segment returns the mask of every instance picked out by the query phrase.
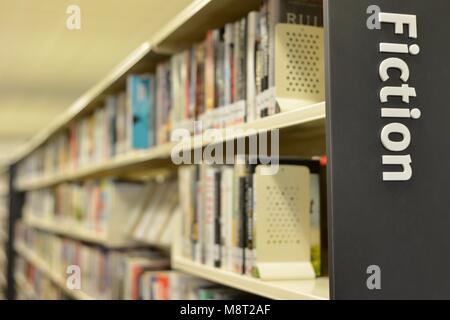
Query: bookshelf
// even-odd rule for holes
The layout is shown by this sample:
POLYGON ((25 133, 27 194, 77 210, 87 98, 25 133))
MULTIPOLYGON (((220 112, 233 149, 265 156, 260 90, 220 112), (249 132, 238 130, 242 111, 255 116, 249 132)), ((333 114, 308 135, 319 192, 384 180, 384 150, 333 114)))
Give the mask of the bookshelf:
POLYGON ((201 39, 208 29, 215 28, 244 15, 251 10, 258 8, 259 0, 248 0, 244 2, 237 0, 196 0, 171 20, 151 39, 142 44, 122 61, 108 74, 78 99, 57 119, 20 148, 11 158, 9 162, 13 163, 23 159, 57 132, 66 127, 71 122, 99 106, 105 96, 111 93, 115 93, 125 86, 126 76, 131 73, 138 73, 144 70, 154 69, 155 65, 176 51, 191 45, 193 41, 201 39))
POLYGON ((67 288, 65 279, 59 275, 54 272, 51 267, 48 266, 47 262, 46 262, 38 257, 31 251, 25 247, 20 244, 16 244, 15 247, 16 252, 23 258, 31 264, 33 265, 45 275, 58 287, 63 291, 70 297, 74 299, 81 300, 93 300, 94 298, 85 293, 81 290, 72 290, 67 288))
MULTIPOLYGON (((145 165, 152 171, 160 171, 160 173, 167 169, 174 143, 161 144, 147 150, 135 151, 127 154, 119 155, 112 159, 99 164, 92 165, 73 172, 64 173, 32 179, 29 181, 21 181, 16 183, 16 188, 20 191, 26 191, 43 188, 64 182, 81 180, 87 178, 118 174, 131 171, 135 168, 145 165)), ((319 103, 302 108, 274 115, 269 117, 258 119, 252 122, 232 127, 237 132, 242 132, 242 134, 233 134, 225 136, 229 140, 240 138, 248 137, 248 129, 253 129, 259 132, 280 129, 289 129, 294 130, 299 127, 303 127, 309 130, 316 128, 323 128, 325 116, 325 103, 319 103)), ((201 137, 195 136, 181 146, 182 150, 193 150, 204 146, 212 141, 205 135, 201 137)), ((218 143, 225 142, 225 140, 214 140, 218 143)))
POLYGON ((59 223, 52 223, 44 221, 40 221, 41 219, 30 217, 22 218, 22 222, 26 225, 33 228, 63 236, 76 240, 83 242, 99 245, 103 247, 111 249, 115 249, 126 248, 131 246, 130 244, 124 245, 109 242, 107 238, 97 235, 75 228, 58 224, 59 223))
POLYGON ((329 300, 329 279, 325 277, 318 278, 314 280, 278 281, 264 281, 247 276, 241 275, 193 262, 185 258, 174 256, 172 260, 173 267, 177 269, 206 279, 218 283, 265 297, 270 299, 287 300, 329 300))
POLYGON ((30 285, 22 274, 16 273, 18 274, 15 274, 14 278, 16 285, 16 290, 20 292, 22 296, 18 297, 19 299, 28 300, 33 300, 37 299, 37 295, 33 287, 30 285))
MULTIPOLYGON (((134 73, 154 72, 157 64, 175 53, 188 48, 194 43, 204 38, 207 31, 243 17, 250 11, 258 8, 259 0, 196 0, 172 20, 152 39, 144 43, 127 57, 102 80, 72 104, 66 112, 46 129, 37 135, 14 155, 12 164, 20 163, 39 148, 80 119, 101 107, 106 96, 123 91, 126 86, 127 76, 134 73)), ((67 169, 35 177, 23 176, 14 180, 15 192, 23 194, 31 191, 55 187, 62 184, 83 182, 89 179, 100 179, 104 177, 115 177, 146 176, 146 180, 155 179, 174 174, 176 167, 170 159, 175 143, 170 142, 156 145, 145 150, 131 151, 97 162, 90 162, 74 169, 67 169)), ((181 150, 191 152, 202 148, 213 142, 217 144, 223 144, 230 140, 248 138, 255 132, 267 132, 278 129, 283 136, 281 148, 289 154, 292 148, 290 141, 296 141, 294 148, 300 147, 301 152, 309 156, 325 154, 325 102, 320 101, 286 111, 233 126, 220 129, 223 134, 229 128, 235 129, 231 135, 219 140, 214 140, 205 134, 197 134, 181 144, 181 150)), ((329 277, 320 277, 314 280, 300 280, 266 281, 199 264, 181 256, 175 244, 169 248, 161 246, 161 250, 172 250, 172 268, 197 277, 267 298, 276 299, 297 299, 320 300, 329 299, 329 277)), ((52 223, 28 216, 24 216, 22 221, 26 226, 53 234, 108 248, 117 248, 121 246, 110 243, 107 239, 70 226, 52 223)), ((76 299, 94 299, 80 290, 68 290, 62 277, 54 273, 45 262, 24 246, 16 243, 15 250, 17 254, 37 268, 70 297, 76 299)), ((30 292, 30 297, 35 296, 22 278, 18 274, 16 278, 18 286, 30 292)), ((142 244, 158 247, 157 243, 143 241, 142 244)))

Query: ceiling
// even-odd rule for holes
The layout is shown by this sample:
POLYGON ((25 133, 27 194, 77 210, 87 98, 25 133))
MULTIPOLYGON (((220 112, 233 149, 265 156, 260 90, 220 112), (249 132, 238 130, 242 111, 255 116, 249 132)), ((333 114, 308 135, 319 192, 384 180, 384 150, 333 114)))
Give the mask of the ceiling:
POLYGON ((0 42, 3 46, 0 50, 0 160, 11 155, 12 151, 43 128, 80 96, 104 76, 117 64, 144 41, 151 39, 151 35, 193 0, 37 0, 0 0, 0 42), (78 5, 81 11, 81 30, 67 30, 66 21, 70 15, 65 12, 69 5, 78 5))

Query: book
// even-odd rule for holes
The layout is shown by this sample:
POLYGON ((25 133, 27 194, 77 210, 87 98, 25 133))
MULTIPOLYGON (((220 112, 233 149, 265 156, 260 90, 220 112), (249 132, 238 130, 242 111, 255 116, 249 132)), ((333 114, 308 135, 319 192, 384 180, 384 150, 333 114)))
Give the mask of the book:
POLYGON ((117 102, 116 130, 117 136, 116 145, 115 149, 117 154, 122 154, 128 151, 129 140, 128 133, 129 131, 128 126, 129 118, 127 105, 126 100, 126 93, 124 92, 118 93, 117 102))
MULTIPOLYGON (((326 274, 327 264, 327 241, 325 161, 316 159, 289 157, 266 158, 268 157, 237 155, 234 165, 203 165, 180 167, 179 172, 180 209, 182 214, 182 239, 183 246, 182 255, 194 261, 239 274, 244 274, 255 277, 259 277, 258 269, 256 263, 258 255, 256 227, 258 219, 255 209, 257 200, 255 177, 256 170, 261 164, 276 163, 287 166, 302 166, 308 169, 310 178, 308 188, 310 196, 309 204, 310 224, 308 237, 311 245, 310 251, 311 259, 316 276, 322 276, 326 274)), ((300 191, 304 186, 298 185, 300 191)))
POLYGON ((257 83, 256 74, 256 62, 257 54, 256 50, 257 44, 257 25, 259 17, 259 12, 253 11, 248 14, 247 21, 247 38, 246 71, 247 69, 246 78, 246 99, 247 107, 246 118, 248 122, 254 121, 256 118, 256 81, 257 83))
POLYGON ((215 89, 215 68, 214 64, 215 60, 215 35, 213 30, 209 30, 207 34, 205 42, 205 77, 204 75, 205 82, 204 84, 205 88, 204 93, 205 91, 205 111, 208 111, 214 109, 216 105, 215 96, 216 98, 215 89))
POLYGON ((131 145, 131 149, 145 149, 153 145, 153 134, 149 134, 153 131, 153 119, 154 79, 152 75, 142 74, 144 75, 129 75, 127 79, 127 99, 129 120, 128 129, 129 129, 128 136, 130 137, 131 145))
POLYGON ((107 128, 108 134, 104 134, 108 138, 106 142, 108 146, 107 150, 109 151, 107 154, 106 158, 112 158, 116 153, 117 133, 116 129, 117 105, 117 96, 111 95, 106 98, 106 102, 107 124, 107 128))

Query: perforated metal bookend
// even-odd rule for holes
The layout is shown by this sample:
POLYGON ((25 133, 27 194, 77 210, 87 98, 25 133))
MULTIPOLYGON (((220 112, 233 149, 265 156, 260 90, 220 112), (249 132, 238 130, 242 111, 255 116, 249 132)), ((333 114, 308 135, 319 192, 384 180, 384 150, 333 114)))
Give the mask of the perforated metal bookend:
POLYGON ((281 112, 304 106, 321 102, 325 100, 325 88, 324 71, 325 67, 324 56, 324 29, 321 27, 307 26, 295 24, 277 24, 275 30, 276 34, 275 49, 275 96, 278 107, 281 112))
POLYGON ((273 169, 269 166, 258 166, 254 177, 255 195, 254 209, 255 219, 256 268, 262 280, 275 280, 312 279, 316 277, 310 258, 310 228, 309 205, 310 197, 309 193, 310 173, 307 167, 298 166, 280 165, 278 173, 274 175, 266 175, 273 169))

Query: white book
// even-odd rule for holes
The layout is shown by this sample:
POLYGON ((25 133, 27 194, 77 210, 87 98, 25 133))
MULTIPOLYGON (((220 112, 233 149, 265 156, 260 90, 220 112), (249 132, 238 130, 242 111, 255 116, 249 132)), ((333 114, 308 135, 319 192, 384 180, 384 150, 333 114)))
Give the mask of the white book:
POLYGON ((233 183, 234 171, 233 167, 229 166, 222 167, 221 186, 221 226, 222 248, 222 263, 221 267, 226 270, 231 271, 232 269, 232 255, 233 235, 232 231, 233 215, 233 183))
POLYGON ((166 227, 169 220, 172 212, 176 206, 178 199, 177 186, 175 182, 171 182, 164 193, 163 198, 153 212, 153 216, 151 220, 151 223, 148 227, 145 237, 148 242, 156 244, 159 244, 164 228, 166 227))
POLYGON ((204 234, 203 243, 205 255, 205 264, 209 266, 214 266, 214 245, 215 235, 214 230, 215 220, 215 195, 214 191, 215 185, 215 172, 219 169, 207 166, 204 172, 204 218, 203 222, 204 228, 204 234))

